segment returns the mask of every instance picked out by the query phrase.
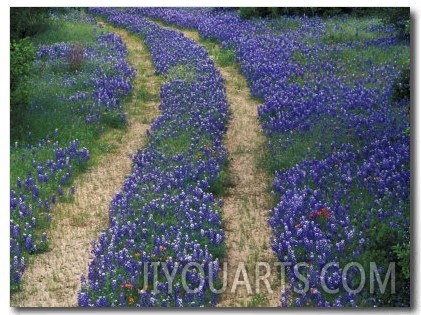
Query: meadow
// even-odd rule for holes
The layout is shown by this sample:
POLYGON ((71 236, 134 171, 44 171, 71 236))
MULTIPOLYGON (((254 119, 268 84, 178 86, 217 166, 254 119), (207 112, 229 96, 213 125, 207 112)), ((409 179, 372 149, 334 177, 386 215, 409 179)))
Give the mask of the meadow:
MULTIPOLYGON (((109 204, 109 226, 94 240, 87 274, 82 275, 77 306, 88 307, 122 306, 153 307, 216 306, 221 302, 222 262, 230 260, 232 240, 225 237, 228 219, 224 207, 236 182, 231 170, 232 160, 238 156, 226 149, 227 131, 236 126, 221 69, 225 66, 235 66, 246 79, 248 85, 237 90, 248 89, 260 105, 255 108, 265 147, 255 154, 255 164, 263 169, 270 187, 264 194, 270 205, 262 215, 270 228, 266 236, 274 256, 285 269, 285 284, 275 303, 283 307, 345 307, 410 306, 410 255, 411 251, 410 218, 410 106, 409 83, 410 55, 409 38, 395 25, 378 16, 337 15, 329 17, 286 16, 245 19, 235 9, 186 8, 90 8, 87 13, 73 12, 51 16, 53 26, 31 39, 36 47, 29 94, 31 100, 20 137, 11 143, 11 228, 11 292, 19 291, 27 260, 36 259, 35 253, 49 252, 48 229, 56 202, 71 203, 78 189, 72 185, 74 178, 94 167, 97 160, 108 152, 105 134, 130 129, 124 104, 132 92, 149 97, 145 91, 132 91, 136 70, 127 61, 127 48, 121 37, 104 29, 104 23, 123 30, 140 39, 148 49, 160 87, 160 112, 147 131, 147 143, 132 156, 132 169, 109 204), (185 36, 182 32, 197 32, 197 41, 185 36)), ((249 306, 266 306, 268 298, 255 293, 249 306)), ((242 227, 239 233, 248 234, 251 227, 242 227)))
POLYGON ((121 39, 113 34, 106 34, 93 27, 93 20, 71 12, 67 16, 53 17, 53 26, 37 37, 33 38, 36 49, 32 70, 34 74, 28 80, 30 105, 26 111, 23 125, 26 131, 23 135, 13 140, 10 149, 10 198, 11 264, 10 279, 12 292, 19 289, 21 277, 25 267, 25 261, 33 254, 48 250, 48 241, 47 230, 51 220, 51 209, 56 202, 71 202, 76 189, 72 184, 73 178, 95 163, 91 158, 96 159, 108 149, 105 144, 97 141, 101 135, 115 128, 120 129, 125 128, 125 113, 120 103, 121 99, 131 91, 135 71, 125 60, 127 52, 121 39), (56 28, 61 21, 63 27, 56 28))

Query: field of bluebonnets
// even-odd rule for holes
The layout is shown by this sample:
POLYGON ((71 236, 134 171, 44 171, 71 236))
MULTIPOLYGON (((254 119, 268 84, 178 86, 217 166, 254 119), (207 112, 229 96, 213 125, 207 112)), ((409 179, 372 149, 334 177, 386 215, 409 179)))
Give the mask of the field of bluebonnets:
MULTIPOLYGON (((93 35, 84 43, 62 42, 51 44, 41 44, 36 47, 33 59, 33 71, 38 75, 27 78, 25 84, 34 89, 29 92, 32 99, 27 111, 30 118, 25 136, 11 144, 10 151, 11 174, 10 193, 10 276, 11 293, 18 290, 21 283, 21 277, 25 269, 25 257, 48 250, 48 242, 47 229, 51 220, 51 210, 57 201, 70 202, 76 189, 72 184, 73 178, 85 169, 90 158, 90 148, 84 146, 96 139, 106 129, 113 125, 124 125, 125 117, 120 101, 122 97, 130 92, 132 88, 131 82, 136 72, 127 62, 125 45, 119 37, 114 34, 97 33, 93 35)), ((79 30, 72 29, 76 36, 86 31, 94 21, 90 18, 83 18, 77 14, 69 13, 64 20, 69 26, 75 21, 85 23, 79 30)), ((24 40, 11 46, 11 53, 20 54, 34 48, 24 40)), ((62 25, 63 31, 67 31, 66 25, 62 25)), ((28 92, 17 89, 22 94, 28 92)))
MULTIPOLYGON (((162 8, 92 8, 84 18, 88 25, 98 18, 139 36, 149 49, 156 73, 162 75, 160 115, 151 125, 147 146, 133 155, 133 170, 112 200, 109 211, 109 226, 94 243, 88 274, 82 276, 78 300, 79 306, 215 306, 219 300, 215 288, 221 288, 221 264, 225 250, 221 173, 230 162, 222 140, 229 125, 229 112, 223 80, 205 48, 177 31, 165 28, 154 21, 181 28, 197 30, 204 40, 215 42, 234 57, 253 95, 263 103, 256 109, 267 141, 267 151, 259 158, 273 179, 273 208, 268 210, 268 224, 272 227, 271 245, 280 262, 286 262, 286 287, 279 298, 280 306, 409 306, 410 200, 410 100, 398 92, 404 88, 398 79, 410 68, 409 41, 401 37, 397 28, 376 17, 357 18, 350 16, 324 18, 303 16, 243 20, 237 10, 162 8)), ((10 278, 12 291, 18 290, 27 255, 48 250, 47 230, 55 202, 71 202, 72 180, 89 163, 90 149, 85 144, 100 136, 104 129, 124 125, 125 116, 121 101, 130 92, 135 71, 127 62, 125 45, 117 35, 97 31, 89 42, 80 44, 63 43, 37 46, 34 62, 43 96, 32 100, 29 110, 35 121, 24 141, 11 144, 11 175, 10 278), (58 103, 67 110, 56 119, 53 109, 58 103), (55 121, 38 128, 37 118, 55 121), (73 58, 81 58, 84 64, 81 69, 71 69, 80 63, 73 58)))

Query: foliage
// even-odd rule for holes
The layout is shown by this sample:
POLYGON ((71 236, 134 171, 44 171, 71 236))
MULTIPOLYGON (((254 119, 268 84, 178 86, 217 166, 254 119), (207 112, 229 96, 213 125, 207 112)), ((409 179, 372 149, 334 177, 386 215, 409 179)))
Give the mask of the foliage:
POLYGON ((29 102, 30 98, 29 95, 30 85, 25 82, 20 85, 17 89, 11 90, 10 95, 10 142, 13 143, 24 137, 26 130, 25 122, 27 118, 27 109, 29 106, 29 102))
POLYGON ((410 254, 411 256, 410 244, 408 241, 407 243, 403 243, 402 245, 398 243, 392 247, 395 255, 396 255, 399 261, 399 265, 401 266, 404 278, 405 279, 410 279, 410 254))
MULTIPOLYGON (((392 305, 397 306, 406 306, 410 305, 410 295, 408 294, 410 290, 410 248, 409 243, 402 234, 395 229, 391 229, 388 222, 376 222, 371 225, 367 238, 371 241, 361 256, 360 260, 365 270, 370 270, 369 262, 375 262, 379 270, 380 278, 385 280, 388 267, 394 269, 394 285, 398 294, 394 294, 391 290, 392 281, 390 279, 385 291, 381 292, 380 288, 376 285, 373 292, 363 292, 364 298, 368 301, 371 299, 376 301, 376 306, 384 307, 392 305), (400 290, 404 290, 408 292, 399 292, 400 290), (394 263, 393 267, 388 264, 394 263)), ((366 281, 369 282, 369 274, 366 281)))
MULTIPOLYGON (((409 53, 409 45, 398 40, 395 27, 379 25, 379 18, 350 19, 344 15, 332 20, 307 17, 290 19, 279 19, 278 25, 262 19, 242 20, 236 12, 200 9, 148 8, 120 10, 98 8, 90 10, 140 36, 150 49, 156 72, 167 76, 161 87, 161 114, 152 125, 147 147, 133 157, 134 168, 119 193, 115 195, 110 207, 110 225, 95 242, 87 280, 84 276, 78 298, 79 306, 215 306, 217 296, 209 292, 210 272, 199 273, 189 272, 189 285, 195 287, 203 280, 204 284, 192 293, 180 288, 180 274, 176 272, 174 293, 161 272, 154 284, 160 292, 156 294, 146 285, 154 270, 141 268, 150 263, 165 263, 172 268, 194 262, 213 266, 217 274, 225 248, 220 211, 222 203, 217 201, 213 193, 222 194, 230 179, 226 169, 227 153, 222 142, 229 116, 222 80, 204 49, 176 32, 164 29, 145 19, 143 15, 160 18, 183 27, 197 28, 202 37, 221 41, 225 54, 220 57, 226 62, 238 61, 254 96, 264 100, 258 111, 262 127, 267 138, 268 152, 265 157, 274 176, 273 193, 277 202, 270 211, 268 221, 273 231, 272 248, 280 261, 307 262, 310 290, 299 294, 291 289, 302 284, 292 268, 287 269, 289 285, 279 298, 281 306, 409 306, 410 280, 410 153, 409 118, 404 106, 392 106, 391 99, 406 104, 409 98, 409 65, 404 61, 409 53), (360 275, 355 268, 345 278, 342 267, 351 261, 360 263, 369 277, 368 269, 374 261, 383 280, 389 263, 397 261, 396 285, 398 294, 376 288, 373 294, 366 288, 356 295, 343 289, 344 282, 355 287, 360 275), (325 275, 325 287, 320 283, 321 269, 329 262, 337 262, 340 267, 330 268, 325 275), (339 290, 332 295, 323 290, 327 287, 339 290), (395 74, 406 67, 399 77, 395 74)), ((17 144, 12 153, 13 159, 27 165, 23 175, 12 181, 17 188, 11 192, 11 209, 15 220, 11 224, 11 283, 17 287, 26 262, 19 257, 22 247, 28 254, 47 249, 42 235, 31 233, 42 220, 31 221, 33 208, 48 211, 51 196, 38 188, 46 180, 68 182, 72 170, 65 161, 84 164, 88 152, 73 141, 65 148, 54 147, 55 160, 39 152, 51 151, 48 136, 37 149, 32 147, 33 160, 17 144), (63 164, 54 180, 46 169, 63 164), (31 166, 37 176, 26 173, 31 166)), ((95 80, 77 77, 77 85, 72 85, 79 69, 69 72, 70 57, 73 43, 42 46, 37 56, 39 69, 64 82, 60 89, 75 88, 71 97, 62 96, 74 113, 82 114, 87 123, 116 122, 112 119, 102 119, 109 109, 118 110, 118 99, 132 88, 124 79, 134 74, 122 63, 118 63, 125 75, 111 82, 106 78, 120 70, 108 65, 98 73, 89 56, 80 71, 92 74, 95 80), (78 93, 87 83, 88 92, 78 93)), ((243 8, 243 17, 274 16, 292 14, 318 15, 369 14, 368 10, 337 8, 307 8, 301 9, 243 8)), ((404 8, 390 9, 370 13, 386 14, 385 21, 399 27, 404 19, 404 8)), ((100 35, 101 45, 112 43, 121 48, 120 41, 114 36, 100 35)), ((44 110, 43 104, 55 93, 51 93, 34 105, 35 112, 44 110)), ((250 303, 254 306, 265 303, 264 298, 256 295, 250 303)), ((84 46, 84 53, 91 52, 91 46, 84 46)))
POLYGON ((239 8, 239 13, 240 17, 244 19, 257 18, 262 18, 269 17, 276 18, 282 16, 290 16, 301 15, 314 16, 316 13, 316 8, 304 7, 246 7, 239 8))
POLYGON ((11 179, 10 202, 10 281, 11 293, 19 290, 28 255, 37 254, 48 250, 48 243, 46 230, 49 226, 51 219, 50 211, 53 204, 63 199, 70 184, 72 176, 82 171, 90 157, 89 151, 85 148, 80 148, 79 141, 75 140, 65 147, 60 147, 57 141, 50 143, 55 137, 40 140, 37 146, 21 147, 16 143, 11 150, 11 179))
MULTIPOLYGON (((111 128, 121 128, 125 123, 124 109, 120 101, 131 91, 135 70, 126 62, 127 50, 121 38, 115 34, 95 33, 91 21, 87 21, 79 14, 71 14, 71 18, 61 15, 56 23, 61 25, 60 33, 48 29, 42 34, 37 34, 35 41, 39 43, 35 50, 29 39, 11 41, 11 129, 13 142, 10 148, 10 285, 11 293, 20 289, 28 255, 37 254, 48 250, 48 242, 47 233, 51 218, 55 214, 50 212, 57 201, 71 201, 75 188, 71 186, 74 177, 86 170, 92 153, 97 156, 101 152, 100 135, 111 128), (59 37, 53 38, 59 42, 41 43, 46 34, 64 34, 63 39, 68 39, 69 30, 83 29, 77 42, 62 42, 59 37), (19 134, 15 131, 19 126, 22 130, 19 134)), ((47 27, 56 27, 53 22, 47 27)))
MULTIPOLYGON (((391 106, 391 86, 397 72, 407 65, 408 44, 400 41, 393 27, 381 25, 378 17, 351 18, 342 16, 335 19, 299 18, 302 26, 292 29, 277 27, 262 19, 242 20, 234 13, 217 14, 203 10, 163 9, 149 9, 144 11, 150 16, 190 28, 197 28, 202 37, 219 40, 223 47, 232 47, 241 70, 246 77, 254 96, 265 100, 258 110, 263 129, 267 139, 269 153, 265 157, 274 174, 273 193, 279 201, 269 214, 269 223, 273 230, 272 247, 280 261, 308 263, 307 273, 310 289, 299 294, 292 289, 303 285, 291 268, 287 269, 289 285, 280 297, 281 306, 409 306, 409 279, 404 279, 401 270, 409 267, 402 254, 396 276, 396 286, 403 288, 396 295, 391 290, 390 282, 384 295, 378 287, 372 296, 367 285, 356 295, 345 290, 342 285, 343 267, 352 261, 361 263, 368 277, 370 262, 376 262, 382 280, 390 262, 396 261, 397 255, 391 246, 408 242, 409 236, 410 139, 408 135, 409 119, 404 107, 391 106), (330 268, 325 278, 329 289, 339 289, 335 294, 328 294, 320 282, 321 270, 329 262, 337 262, 341 268, 330 268), (342 29, 340 36, 329 36, 321 43, 322 36, 342 29)), ((357 286, 358 270, 353 269, 346 280, 349 286, 357 286)))
POLYGON ((75 43, 71 48, 67 56, 67 60, 69 65, 69 70, 72 72, 79 71, 81 70, 83 66, 84 56, 84 50, 80 43, 75 43))
POLYGON ((220 192, 226 177, 223 171, 227 153, 221 142, 228 119, 228 109, 222 79, 203 48, 175 31, 162 28, 138 15, 134 9, 124 11, 108 8, 95 8, 90 11, 99 14, 110 22, 131 31, 144 40, 150 50, 156 72, 165 76, 165 81, 161 86, 161 114, 154 122, 148 135, 148 145, 133 157, 134 168, 119 193, 114 196, 110 209, 110 224, 94 245, 94 257, 90 263, 88 277, 81 277, 82 285, 78 295, 79 306, 121 306, 154 307, 210 306, 215 305, 217 295, 210 290, 210 283, 216 282, 220 260, 225 252, 224 237, 220 215, 221 201, 216 200, 211 190, 220 192), (174 274, 173 283, 169 283, 162 272, 154 271, 151 264, 165 264, 174 274), (182 270, 188 263, 197 263, 205 271, 199 273, 191 271, 187 272, 187 279, 182 277, 182 270), (196 288, 193 292, 182 285, 184 278, 190 288, 196 288))
POLYGON ((410 18, 410 8, 408 7, 386 7, 384 8, 377 8, 377 15, 382 18, 385 23, 393 25, 400 29, 403 33, 404 32, 406 23, 410 18))
POLYGON ((32 43, 29 38, 25 38, 17 41, 12 41, 10 47, 10 89, 15 90, 20 82, 24 80, 29 76, 33 66, 32 64, 34 59, 35 49, 32 43))
POLYGON ((405 26, 405 35, 409 37, 410 35, 410 30, 411 26, 410 28, 411 22, 410 24, 410 19, 408 19, 407 21, 406 19, 405 26))
POLYGON ((66 15, 58 15, 52 16, 47 27, 44 31, 33 36, 33 41, 37 44, 52 44, 60 42, 65 42, 78 43, 83 46, 84 45, 95 42, 96 38, 95 29, 92 21, 76 17, 73 12, 66 15))
POLYGON ((410 70, 409 66, 405 68, 404 68, 400 74, 394 79, 392 87, 392 100, 395 101, 402 101, 400 100, 409 101, 410 99, 410 70))
POLYGON ((49 8, 35 7, 10 7, 10 36, 11 40, 15 40, 23 38, 34 35, 44 30, 47 24, 50 10, 49 8))
POLYGON ((271 13, 270 8, 260 7, 243 7, 239 9, 239 11, 241 18, 248 19, 252 18, 253 17, 266 17, 270 15, 271 13))
POLYGON ((327 18, 335 16, 348 15, 356 16, 360 17, 365 16, 372 15, 377 11, 371 8, 355 7, 240 7, 239 10, 239 14, 241 18, 246 19, 254 18, 258 17, 263 18, 267 17, 276 18, 283 16, 305 16, 312 17, 317 16, 327 18))
POLYGON ((26 115, 30 101, 30 91, 32 87, 29 80, 32 75, 33 63, 35 52, 32 42, 27 38, 14 41, 12 41, 10 47, 10 109, 11 131, 11 141, 13 142, 23 136, 25 128, 24 124, 26 115))

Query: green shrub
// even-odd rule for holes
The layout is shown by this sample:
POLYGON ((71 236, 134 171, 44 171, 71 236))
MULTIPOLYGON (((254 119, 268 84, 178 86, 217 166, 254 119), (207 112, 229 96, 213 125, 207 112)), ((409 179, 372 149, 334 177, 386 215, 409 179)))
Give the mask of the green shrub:
POLYGON ((383 8, 379 9, 380 11, 380 15, 385 22, 396 26, 403 27, 405 26, 405 22, 410 18, 410 8, 408 7, 389 7, 387 8, 383 8))
POLYGON ((402 71, 398 77, 396 77, 393 83, 392 88, 392 101, 410 100, 410 68, 408 67, 402 71))
POLYGON ((67 58, 69 66, 69 70, 72 72, 79 71, 83 68, 84 54, 84 50, 82 46, 78 43, 77 43, 73 45, 67 58))
POLYGON ((240 17, 243 19, 249 19, 255 17, 266 17, 270 15, 271 13, 269 8, 261 7, 243 7, 239 9, 239 11, 240 17))
POLYGON ((21 82, 27 78, 32 69, 35 52, 35 49, 31 41, 27 38, 16 41, 12 41, 10 48, 10 86, 11 90, 15 90, 19 84, 21 82))
POLYGON ((330 17, 338 15, 347 14, 357 16, 363 16, 368 14, 372 14, 372 8, 344 7, 243 7, 239 9, 240 18, 247 19, 258 17, 269 17, 276 18, 282 16, 304 16, 302 15, 311 16, 330 17))
POLYGON ((410 7, 388 7, 386 8, 378 8, 376 12, 378 16, 382 19, 385 24, 390 24, 396 27, 399 31, 401 37, 405 38, 409 38, 409 24, 407 27, 407 24, 410 18, 410 7))
POLYGON ((10 46, 10 120, 11 140, 14 141, 18 139, 23 135, 24 129, 25 113, 26 115, 30 100, 29 96, 30 88, 29 78, 31 75, 33 67, 33 63, 35 52, 32 42, 27 38, 16 41, 13 41, 10 46))
POLYGON ((378 285, 375 284, 374 291, 366 296, 367 301, 371 298, 377 299, 378 306, 399 306, 410 305, 410 276, 409 272, 410 268, 410 248, 409 243, 406 243, 405 238, 398 232, 390 228, 389 222, 374 222, 370 228, 369 237, 370 241, 368 246, 360 258, 360 262, 363 266, 365 270, 369 270, 369 263, 374 261, 379 268, 381 279, 385 279, 386 272, 390 263, 395 263, 395 287, 397 294, 391 292, 392 281, 389 282, 385 292, 380 291, 378 285), (404 244, 403 246, 398 244, 404 244))
POLYGON ((34 35, 44 30, 48 22, 50 8, 30 7, 10 7, 10 36, 11 40, 19 39, 34 35))
POLYGON ((407 19, 405 23, 405 32, 404 30, 405 35, 409 38, 410 34, 410 19, 407 19))
POLYGON ((410 279, 410 246, 409 241, 408 243, 398 244, 392 247, 394 251, 394 252, 398 259, 398 263, 401 268, 404 278, 405 279, 410 279))
POLYGON ((247 19, 259 17, 270 17, 275 18, 281 16, 304 16, 302 15, 311 16, 317 16, 326 18, 341 15, 351 15, 356 17, 375 16, 382 18, 385 23, 391 24, 396 26, 403 30, 405 27, 405 23, 409 18, 409 7, 390 7, 386 8, 364 7, 241 7, 239 10, 240 18, 247 19))

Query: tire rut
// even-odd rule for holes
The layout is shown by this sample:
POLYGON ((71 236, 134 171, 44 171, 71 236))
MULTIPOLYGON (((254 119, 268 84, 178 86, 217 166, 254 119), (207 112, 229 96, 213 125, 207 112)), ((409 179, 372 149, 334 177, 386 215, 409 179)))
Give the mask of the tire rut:
POLYGON ((275 307, 280 305, 281 282, 275 270, 275 262, 278 261, 271 247, 270 240, 272 233, 267 222, 268 216, 268 211, 272 206, 272 202, 268 187, 272 181, 264 170, 258 166, 258 160, 265 150, 265 138, 258 119, 257 107, 261 103, 251 95, 246 81, 235 64, 223 65, 217 60, 221 50, 217 43, 204 42, 197 31, 186 30, 169 26, 153 20, 161 26, 180 31, 187 37, 204 46, 213 60, 225 81, 228 102, 232 115, 224 142, 230 156, 229 171, 231 182, 224 197, 223 218, 226 239, 227 249, 224 261, 227 265, 227 288, 221 297, 217 307, 275 307), (241 263, 244 263, 251 290, 243 282, 245 274, 241 270, 241 263), (266 276, 267 272, 271 272, 267 279, 269 288, 262 279, 266 276), (233 285, 235 279, 240 280, 237 286, 233 285))
POLYGON ((92 259, 91 244, 108 225, 108 214, 109 206, 113 196, 120 190, 126 176, 130 173, 132 165, 130 154, 134 154, 138 148, 144 147, 146 140, 146 131, 150 126, 151 120, 158 115, 159 93, 160 82, 154 71, 149 52, 143 44, 141 40, 125 31, 106 25, 107 29, 120 35, 127 46, 129 63, 137 69, 133 93, 127 104, 129 126, 127 131, 116 130, 105 134, 99 141, 110 150, 106 155, 99 157, 97 164, 75 179, 76 194, 72 203, 60 203, 52 209, 52 223, 49 231, 50 243, 50 250, 34 258, 23 275, 24 282, 22 290, 11 296, 11 306, 18 307, 77 307, 77 293, 80 288, 80 274, 87 274, 89 261, 92 259))

